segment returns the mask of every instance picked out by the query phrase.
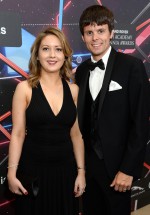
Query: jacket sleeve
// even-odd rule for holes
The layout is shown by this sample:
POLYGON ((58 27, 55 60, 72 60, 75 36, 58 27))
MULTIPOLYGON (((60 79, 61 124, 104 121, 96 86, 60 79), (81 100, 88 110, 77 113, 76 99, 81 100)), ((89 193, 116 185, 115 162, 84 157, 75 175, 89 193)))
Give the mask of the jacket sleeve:
POLYGON ((121 165, 120 170, 121 171, 136 178, 138 178, 141 172, 143 165, 146 148, 146 147, 148 140, 149 127, 150 103, 150 87, 143 62, 141 60, 137 59, 133 62, 131 69, 129 80, 128 91, 128 95, 129 95, 128 99, 130 110, 130 118, 131 124, 130 124, 128 140, 123 160, 121 165))

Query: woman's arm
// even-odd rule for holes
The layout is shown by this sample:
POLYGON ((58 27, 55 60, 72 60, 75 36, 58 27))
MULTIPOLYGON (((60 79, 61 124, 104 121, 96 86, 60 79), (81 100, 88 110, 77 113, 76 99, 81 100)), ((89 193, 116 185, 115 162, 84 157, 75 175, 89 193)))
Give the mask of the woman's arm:
POLYGON ((12 109, 12 120, 13 126, 9 148, 8 167, 8 171, 7 176, 10 190, 13 192, 18 194, 25 193, 26 191, 22 186, 20 182, 17 180, 16 176, 17 166, 19 165, 19 161, 21 154, 23 143, 25 136, 26 123, 25 118, 25 112, 28 104, 28 100, 29 96, 27 96, 29 92, 29 87, 26 80, 22 82, 17 85, 13 98, 12 109))
MULTIPOLYGON (((71 130, 71 137, 73 145, 74 153, 76 161, 78 174, 75 182, 74 193, 75 191, 75 196, 77 197, 83 194, 83 193, 85 189, 86 184, 85 183, 85 169, 84 152, 84 145, 81 133, 79 127, 78 123, 78 119, 77 118, 71 130)), ((78 87, 74 84, 72 85, 74 85, 71 89, 73 97, 75 104, 77 103, 78 87)))

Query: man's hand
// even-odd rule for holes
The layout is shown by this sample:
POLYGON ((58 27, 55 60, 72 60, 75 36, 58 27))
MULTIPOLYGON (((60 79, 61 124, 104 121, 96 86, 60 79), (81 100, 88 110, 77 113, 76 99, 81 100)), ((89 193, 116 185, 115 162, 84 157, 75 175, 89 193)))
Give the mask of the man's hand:
POLYGON ((124 173, 119 171, 116 175, 111 185, 109 186, 114 187, 114 190, 117 191, 122 192, 126 192, 126 190, 130 190, 132 185, 133 177, 125 174, 124 173))

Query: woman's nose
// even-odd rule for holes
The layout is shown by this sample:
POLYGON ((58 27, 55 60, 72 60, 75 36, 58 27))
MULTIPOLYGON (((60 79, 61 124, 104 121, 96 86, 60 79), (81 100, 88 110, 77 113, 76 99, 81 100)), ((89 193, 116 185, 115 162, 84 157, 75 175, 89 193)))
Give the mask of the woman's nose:
POLYGON ((49 53, 50 57, 55 57, 55 50, 50 50, 49 53))

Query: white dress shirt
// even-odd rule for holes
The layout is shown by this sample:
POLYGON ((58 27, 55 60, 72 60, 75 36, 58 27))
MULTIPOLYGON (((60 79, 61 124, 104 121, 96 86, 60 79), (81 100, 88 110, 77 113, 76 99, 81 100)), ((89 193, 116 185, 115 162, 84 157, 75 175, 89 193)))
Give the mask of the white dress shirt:
MULTIPOLYGON (((102 58, 105 68, 105 70, 102 70, 98 67, 97 67, 92 71, 90 71, 89 83, 89 87, 91 95, 93 99, 94 100, 95 100, 100 91, 102 87, 104 77, 105 73, 108 60, 111 50, 111 45, 105 54, 102 58)), ((96 62, 91 55, 91 60, 93 63, 97 63, 96 62)))

